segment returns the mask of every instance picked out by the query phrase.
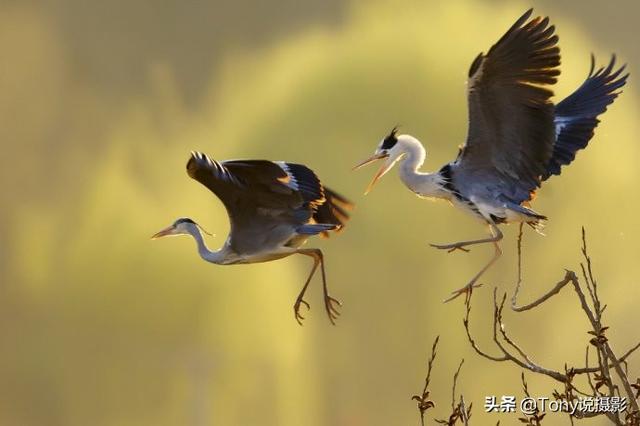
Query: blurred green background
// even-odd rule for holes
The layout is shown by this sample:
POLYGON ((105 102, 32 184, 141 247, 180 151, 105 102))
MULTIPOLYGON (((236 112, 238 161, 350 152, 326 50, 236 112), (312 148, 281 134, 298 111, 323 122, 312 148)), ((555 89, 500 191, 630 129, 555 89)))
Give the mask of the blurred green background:
MULTIPOLYGON (((466 360, 458 387, 473 404, 473 424, 515 424, 517 417, 483 413, 485 395, 521 395, 518 368, 481 359, 468 346, 461 323, 462 303, 441 304, 448 292, 463 285, 491 254, 490 247, 450 255, 428 248, 427 242, 448 242, 480 236, 485 232, 474 220, 444 204, 418 200, 391 172, 367 198, 361 195, 374 170, 351 172, 352 165, 370 155, 380 139, 397 123, 424 142, 429 152, 425 168, 433 170, 454 157, 466 134, 465 77, 472 58, 487 48, 531 5, 558 27, 563 60, 558 99, 570 93, 586 76, 592 51, 603 64, 614 51, 633 73, 624 93, 605 116, 591 145, 561 177, 549 181, 533 206, 550 217, 545 238, 527 231, 523 302, 546 290, 563 275, 563 268, 578 268, 580 225, 586 225, 614 349, 621 353, 640 338, 637 302, 640 296, 638 250, 639 112, 637 23, 640 13, 638 1, 451 1, 296 1, 292 0, 217 2, 142 1, 6 1, 0 2, 0 102, 2 207, 0 215, 0 425, 415 425, 419 417, 410 396, 421 391, 427 356, 434 336, 442 335, 432 388, 436 406, 428 417, 448 415, 452 375, 461 357, 466 360), (326 183, 358 203, 345 233, 308 244, 325 249, 329 286, 345 306, 337 327, 331 327, 322 309, 319 280, 315 280, 308 294, 312 309, 303 328, 294 321, 292 305, 311 265, 305 257, 249 266, 219 267, 199 260, 193 241, 184 237, 151 242, 148 237, 180 216, 190 216, 218 236, 207 239, 211 248, 221 245, 229 228, 223 206, 205 189, 187 177, 184 168, 190 150, 202 150, 217 159, 240 158, 281 159, 309 164, 326 183)), ((509 330, 536 361, 556 369, 583 362, 588 325, 572 292, 565 291, 534 313, 505 315, 509 330)), ((491 285, 511 291, 516 272, 515 226, 506 227, 505 254, 475 296, 472 325, 482 346, 491 352, 491 285)), ((557 385, 547 379, 528 376, 532 395, 548 397, 557 385)), ((631 361, 631 376, 640 376, 640 358, 631 361)), ((569 420, 556 416, 548 424, 566 424, 569 420)))

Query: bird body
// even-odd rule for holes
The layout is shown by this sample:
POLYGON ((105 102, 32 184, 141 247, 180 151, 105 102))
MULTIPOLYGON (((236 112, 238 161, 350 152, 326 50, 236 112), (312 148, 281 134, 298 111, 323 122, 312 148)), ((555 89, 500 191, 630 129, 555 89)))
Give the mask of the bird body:
POLYGON ((228 237, 220 250, 211 250, 207 247, 199 225, 189 218, 180 218, 168 227, 155 234, 154 238, 172 235, 191 235, 196 242, 199 254, 206 261, 222 265, 260 263, 279 259, 295 254, 302 254, 314 258, 314 266, 294 306, 296 319, 299 323, 303 318, 299 312, 301 304, 310 307, 303 298, 306 289, 318 266, 321 266, 326 309, 332 324, 339 313, 335 307, 339 302, 328 294, 324 270, 324 257, 319 249, 301 247, 314 235, 328 236, 328 232, 340 230, 349 218, 347 211, 353 206, 349 201, 323 185, 312 170, 300 164, 262 160, 231 160, 219 162, 199 152, 193 152, 187 164, 187 174, 205 186, 221 200, 227 210, 231 227, 228 237))
POLYGON ((471 291, 479 277, 497 260, 501 253, 498 242, 503 238, 497 225, 516 222, 527 224, 539 232, 547 218, 528 207, 535 192, 547 178, 561 173, 561 168, 574 161, 577 151, 587 146, 599 121, 597 117, 616 99, 629 74, 622 75, 625 66, 615 69, 615 55, 608 65, 595 71, 595 61, 592 55, 591 69, 584 83, 569 96, 555 106, 551 101, 553 93, 550 89, 559 74, 560 55, 554 26, 549 26, 549 18, 531 18, 532 10, 527 10, 486 54, 480 53, 470 65, 468 83, 469 128, 466 143, 459 151, 457 158, 434 173, 419 172, 426 156, 425 148, 417 139, 409 135, 398 135, 396 127, 380 143, 373 156, 361 163, 357 168, 381 159, 385 161, 369 185, 366 192, 398 162, 401 181, 420 197, 445 199, 488 225, 491 235, 487 238, 433 246, 440 249, 468 251, 467 246, 491 242, 495 248, 494 257, 466 286, 455 292, 452 298, 471 291))
MULTIPOLYGON (((196 224, 192 222, 192 225, 185 225, 185 233, 193 236, 196 242, 199 254, 203 260, 220 265, 245 264, 265 262, 282 258, 296 253, 296 247, 289 247, 285 245, 277 243, 270 247, 265 247, 260 250, 252 252, 239 253, 233 250, 228 238, 219 250, 211 250, 208 248, 200 230, 196 224)), ((181 220, 191 220, 186 217, 181 220)), ((307 241, 303 241, 301 245, 307 241)))
POLYGON ((415 138, 409 135, 397 135, 397 151, 401 153, 396 160, 399 166, 399 177, 406 187, 421 198, 438 199, 446 200, 459 209, 483 221, 492 220, 496 223, 526 222, 536 224, 545 217, 536 213, 529 209, 519 205, 510 207, 508 203, 495 203, 495 194, 482 185, 467 185, 457 179, 456 170, 457 164, 453 162, 445 164, 439 171, 430 173, 419 171, 426 157, 426 152, 422 144, 415 138))

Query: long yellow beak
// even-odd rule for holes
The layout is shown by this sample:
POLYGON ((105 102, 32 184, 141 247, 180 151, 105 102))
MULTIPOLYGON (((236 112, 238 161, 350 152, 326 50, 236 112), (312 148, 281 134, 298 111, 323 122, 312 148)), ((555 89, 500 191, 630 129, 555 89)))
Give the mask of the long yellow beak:
MULTIPOLYGON (((366 196, 370 192, 378 180, 389 170, 390 166, 385 163, 381 167, 374 176, 364 193, 366 196)), ((376 154, 362 162, 354 167, 353 170, 356 170, 367 165, 379 160, 387 158, 390 155, 386 154, 376 154)))
POLYGON ((174 229, 173 225, 163 229, 152 236, 151 239, 157 239, 165 236, 172 235, 174 229))
POLYGON ((376 154, 371 157, 367 159, 355 166, 354 166, 352 170, 354 171, 359 169, 378 160, 388 157, 388 154, 376 154))

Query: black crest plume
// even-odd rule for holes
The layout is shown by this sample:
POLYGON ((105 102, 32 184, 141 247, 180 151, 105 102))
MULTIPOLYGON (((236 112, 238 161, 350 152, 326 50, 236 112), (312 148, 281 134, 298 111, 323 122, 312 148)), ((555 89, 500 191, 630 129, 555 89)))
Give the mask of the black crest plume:
POLYGON ((395 126, 391 131, 388 136, 385 137, 381 146, 381 149, 390 149, 396 144, 398 139, 397 138, 398 126, 395 126))

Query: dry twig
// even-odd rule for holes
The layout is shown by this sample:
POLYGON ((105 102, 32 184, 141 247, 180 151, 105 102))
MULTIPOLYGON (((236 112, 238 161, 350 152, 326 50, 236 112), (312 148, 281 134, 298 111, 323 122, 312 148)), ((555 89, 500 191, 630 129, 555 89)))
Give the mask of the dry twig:
POLYGON ((431 408, 435 407, 435 403, 429 399, 430 394, 429 387, 431 375, 433 364, 437 354, 437 348, 439 340, 439 336, 437 336, 434 341, 432 347, 431 356, 428 361, 427 375, 425 379, 425 384, 421 395, 416 395, 412 396, 412 400, 416 400, 418 409, 420 413, 422 426, 425 426, 424 420, 424 416, 427 410, 431 408))
MULTIPOLYGON (((607 337, 608 326, 603 325, 602 316, 606 308, 601 302, 598 292, 598 284, 594 276, 592 262, 587 250, 586 233, 582 227, 582 245, 581 250, 584 261, 580 264, 584 285, 573 271, 566 270, 564 278, 557 283, 547 292, 528 304, 518 305, 516 301, 522 285, 522 225, 517 243, 518 261, 518 275, 511 301, 511 309, 516 312, 523 312, 531 310, 548 301, 566 286, 571 285, 591 326, 589 344, 596 348, 597 366, 590 367, 588 346, 585 358, 585 366, 577 368, 564 365, 564 372, 554 370, 535 363, 532 357, 507 334, 503 318, 503 312, 506 296, 499 297, 495 288, 493 298, 494 309, 493 318, 493 342, 498 351, 497 355, 490 354, 481 348, 473 337, 470 327, 471 300, 472 292, 467 295, 463 323, 469 343, 476 353, 490 361, 499 362, 508 361, 527 371, 547 376, 564 385, 563 393, 554 391, 554 397, 573 403, 582 397, 595 398, 621 396, 620 384, 629 405, 625 414, 624 424, 619 412, 603 412, 577 411, 570 415, 571 421, 575 418, 593 417, 597 415, 605 415, 616 425, 640 425, 640 417, 637 399, 640 395, 640 379, 632 384, 627 374, 626 363, 628 357, 640 347, 640 342, 620 357, 616 356, 607 337), (580 391, 574 384, 575 376, 585 375, 591 392, 580 391)), ((527 424, 536 425, 541 423, 544 415, 537 412, 519 420, 527 424)), ((528 396, 528 391, 523 371, 522 378, 524 391, 528 396)))
MULTIPOLYGON (((457 381, 464 361, 462 359, 454 375, 453 380, 451 408, 452 412, 447 420, 434 419, 438 423, 450 426, 455 426, 459 420, 463 425, 467 426, 471 415, 472 403, 467 407, 462 393, 457 399, 456 394, 457 381)), ((411 399, 417 401, 417 406, 420 413, 421 422, 422 426, 425 426, 425 414, 427 410, 435 407, 435 403, 430 399, 430 392, 429 388, 433 366, 437 353, 437 348, 439 341, 439 336, 437 336, 432 346, 431 355, 427 364, 427 373, 423 390, 421 395, 413 395, 411 399)))

